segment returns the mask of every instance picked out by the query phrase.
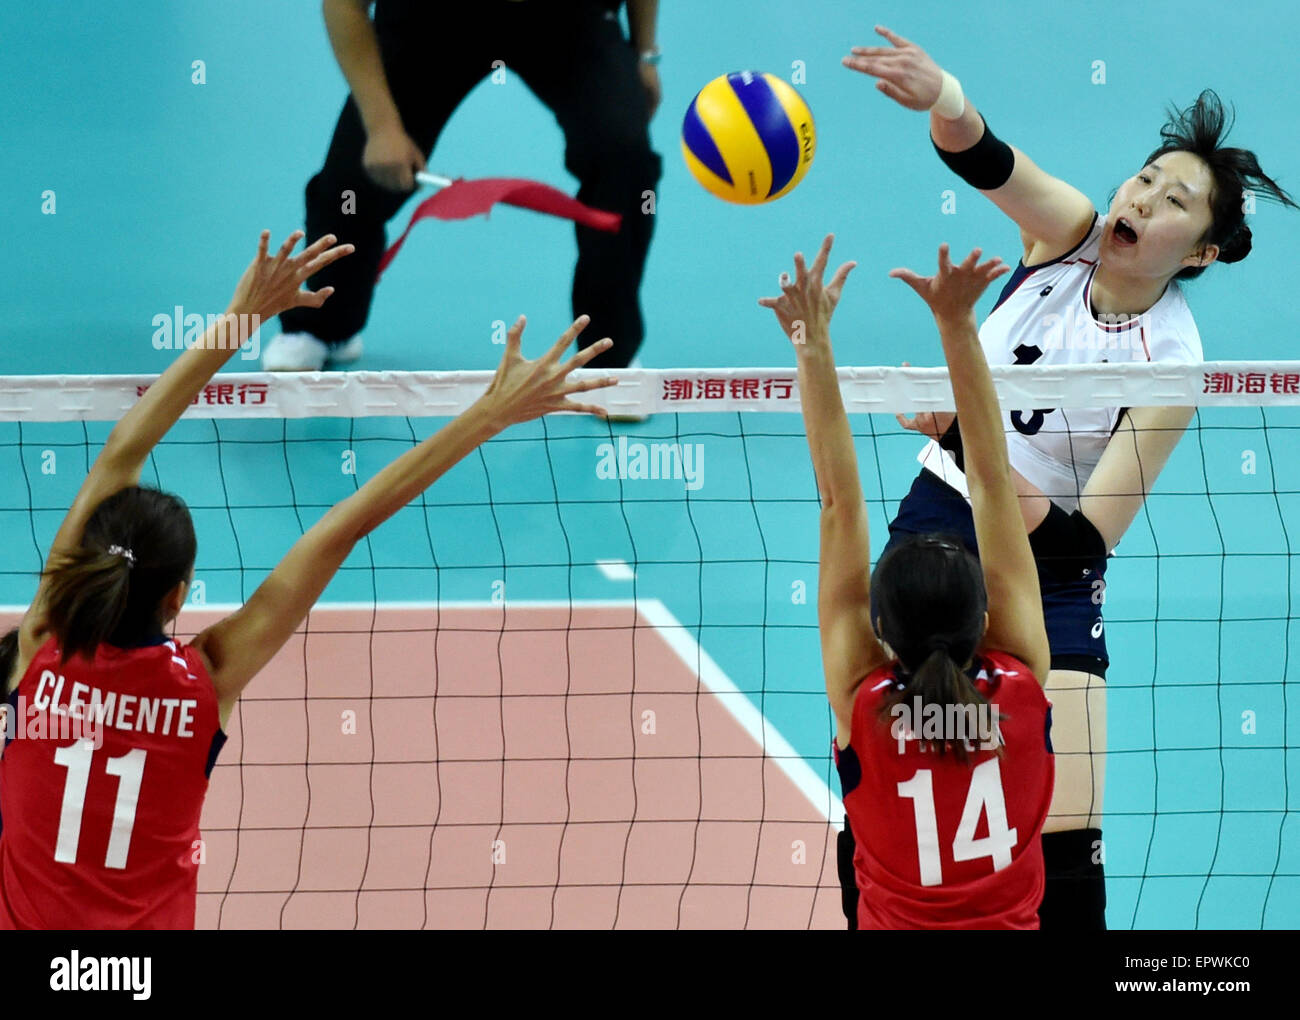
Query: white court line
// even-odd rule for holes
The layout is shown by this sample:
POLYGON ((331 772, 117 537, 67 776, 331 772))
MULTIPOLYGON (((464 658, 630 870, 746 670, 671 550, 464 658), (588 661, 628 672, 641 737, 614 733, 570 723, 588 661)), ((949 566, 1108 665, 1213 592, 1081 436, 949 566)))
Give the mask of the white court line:
MULTIPOLYGON (((486 610, 507 608, 542 609, 591 609, 636 607, 637 611, 660 635, 680 660, 705 688, 711 692, 737 723, 788 778, 818 813, 838 831, 843 827, 844 808, 842 803, 825 782, 719 666, 660 599, 563 600, 507 600, 503 603, 486 600, 457 600, 394 602, 338 602, 318 603, 311 612, 398 610, 428 611, 440 608, 486 610)), ((200 606, 187 605, 185 611, 228 613, 241 608, 241 603, 213 603, 200 606)), ((27 606, 0 606, 0 613, 24 613, 27 606)))
POLYGON ((657 630, 681 660, 718 699, 738 723, 785 774, 819 814, 825 817, 838 832, 843 828, 844 806, 825 782, 718 665, 667 607, 658 599, 638 600, 638 610, 657 630))
POLYGON ((636 576, 634 572, 624 560, 597 560, 596 565, 606 578, 613 581, 627 581, 634 580, 636 576))

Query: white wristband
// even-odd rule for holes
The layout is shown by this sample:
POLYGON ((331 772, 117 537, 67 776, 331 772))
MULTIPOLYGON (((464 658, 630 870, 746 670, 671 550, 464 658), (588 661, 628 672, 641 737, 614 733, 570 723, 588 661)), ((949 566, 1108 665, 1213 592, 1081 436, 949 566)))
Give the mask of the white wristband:
POLYGON ((960 82, 946 70, 942 72, 943 80, 941 91, 938 98, 931 108, 931 112, 944 119, 951 120, 957 120, 963 115, 965 108, 965 101, 960 82))

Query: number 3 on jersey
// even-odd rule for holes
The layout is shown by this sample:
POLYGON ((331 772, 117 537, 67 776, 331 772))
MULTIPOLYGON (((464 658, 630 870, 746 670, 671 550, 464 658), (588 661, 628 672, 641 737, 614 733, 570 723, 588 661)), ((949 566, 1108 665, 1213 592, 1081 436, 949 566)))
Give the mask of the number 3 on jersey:
MULTIPOLYGON (((998 758, 992 758, 972 769, 970 785, 952 847, 953 860, 962 862, 991 856, 994 872, 1001 870, 1010 864, 1017 837, 1017 829, 1008 829, 1004 796, 998 758), (981 814, 987 814, 988 835, 980 839, 974 838, 981 814)), ((921 768, 910 780, 896 784, 900 797, 912 799, 918 840, 918 856, 922 886, 942 885, 942 868, 931 770, 921 768)))
MULTIPOLYGON (((55 854, 56 862, 72 864, 76 862, 85 800, 95 748, 93 742, 84 739, 55 750, 54 761, 68 770, 62 802, 55 854)), ((107 868, 125 869, 142 780, 146 751, 137 747, 122 756, 108 759, 104 766, 107 773, 119 777, 119 781, 111 832, 104 863, 107 868)))
MULTIPOLYGON (((1010 417, 1013 426, 1020 434, 1028 436, 1036 435, 1042 429, 1046 415, 1054 409, 1035 409, 1029 413, 1027 420, 1023 411, 1012 411, 1010 417)), ((1012 352, 1015 356, 1015 365, 1028 365, 1037 362, 1043 355, 1043 351, 1036 345, 1019 344, 1012 352)))

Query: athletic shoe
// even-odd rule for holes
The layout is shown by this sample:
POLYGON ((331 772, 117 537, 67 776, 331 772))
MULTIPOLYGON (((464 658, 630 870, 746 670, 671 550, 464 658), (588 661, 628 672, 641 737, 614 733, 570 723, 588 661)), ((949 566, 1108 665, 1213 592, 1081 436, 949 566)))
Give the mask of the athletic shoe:
POLYGON ((315 337, 305 333, 283 333, 268 342, 262 358, 262 368, 269 372, 287 372, 318 371, 322 369, 329 354, 329 346, 315 337))
POLYGON ((328 345, 327 360, 334 365, 344 365, 353 363, 360 359, 363 353, 363 344, 360 336, 354 336, 348 340, 341 343, 328 345))

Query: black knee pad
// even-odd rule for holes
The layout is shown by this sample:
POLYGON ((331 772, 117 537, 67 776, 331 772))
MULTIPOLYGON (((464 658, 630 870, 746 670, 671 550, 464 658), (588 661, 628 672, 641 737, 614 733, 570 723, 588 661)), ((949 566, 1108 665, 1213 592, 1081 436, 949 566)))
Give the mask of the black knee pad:
POLYGON ((1106 931, 1105 912, 1106 903, 1104 869, 1101 859, 1101 830, 1093 828, 1042 834, 1042 845, 1046 876, 1045 891, 1039 910, 1040 928, 1044 930, 1106 931))
POLYGON ((842 908, 848 923, 848 930, 857 930, 857 916, 859 897, 859 891, 856 885, 854 862, 856 843, 846 814, 844 821, 844 829, 837 835, 837 864, 842 900, 842 908))

